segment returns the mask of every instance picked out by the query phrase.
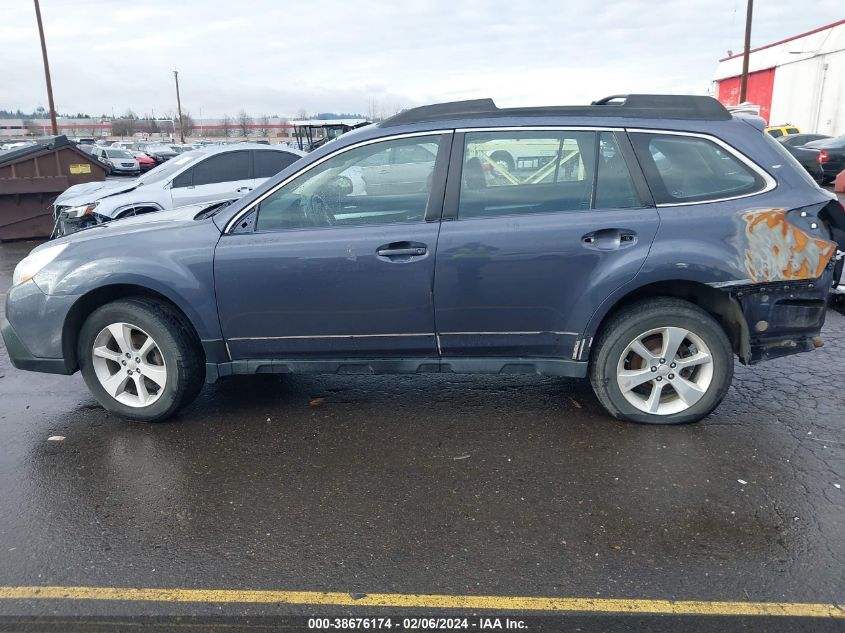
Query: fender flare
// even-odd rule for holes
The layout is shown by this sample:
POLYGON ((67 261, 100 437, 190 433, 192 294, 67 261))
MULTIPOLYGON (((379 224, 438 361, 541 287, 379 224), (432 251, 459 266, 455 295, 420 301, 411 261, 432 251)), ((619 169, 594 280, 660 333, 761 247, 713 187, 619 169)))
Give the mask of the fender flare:
POLYGON ((114 209, 114 215, 112 219, 117 219, 123 216, 123 214, 128 210, 137 207, 154 207, 158 211, 164 211, 165 209, 159 203, 153 202, 136 202, 138 203, 124 204, 114 209))

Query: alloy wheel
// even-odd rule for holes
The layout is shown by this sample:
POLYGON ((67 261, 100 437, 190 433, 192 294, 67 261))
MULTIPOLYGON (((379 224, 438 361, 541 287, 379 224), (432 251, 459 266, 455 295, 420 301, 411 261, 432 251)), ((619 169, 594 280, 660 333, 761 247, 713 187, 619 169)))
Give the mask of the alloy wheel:
POLYGON ((696 404, 706 393, 713 379, 714 363, 710 349, 700 337, 687 329, 676 327, 664 327, 649 330, 634 338, 623 351, 617 366, 617 384, 622 394, 629 403, 641 411, 655 415, 670 415, 682 412, 696 404))
POLYGON ((150 335, 136 326, 128 323, 119 322, 110 324, 101 330, 94 340, 92 351, 92 363, 97 378, 105 391, 118 402, 131 407, 146 407, 156 402, 164 391, 167 380, 167 367, 162 353, 158 345, 150 335))

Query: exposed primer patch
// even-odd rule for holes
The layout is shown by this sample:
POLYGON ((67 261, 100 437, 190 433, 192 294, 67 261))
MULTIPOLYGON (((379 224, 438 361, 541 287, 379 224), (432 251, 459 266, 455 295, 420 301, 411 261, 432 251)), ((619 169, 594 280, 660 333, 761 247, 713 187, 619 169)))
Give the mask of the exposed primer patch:
POLYGON ((746 248, 745 255, 745 264, 750 280, 755 283, 764 282, 816 279, 821 276, 825 268, 836 250, 836 244, 814 236, 787 221, 787 210, 775 208, 749 210, 742 215, 745 225, 746 248))

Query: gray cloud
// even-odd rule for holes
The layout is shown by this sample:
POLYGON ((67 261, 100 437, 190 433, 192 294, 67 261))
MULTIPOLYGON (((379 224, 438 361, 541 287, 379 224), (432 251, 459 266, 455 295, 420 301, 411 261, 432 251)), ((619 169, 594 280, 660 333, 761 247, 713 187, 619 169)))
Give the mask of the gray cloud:
MULTIPOLYGON (((58 110, 65 112, 121 113, 127 109, 163 114, 176 108, 171 70, 179 69, 184 107, 197 116, 233 115, 242 108, 253 114, 292 114, 298 110, 367 112, 372 106, 388 111, 428 102, 491 96, 501 105, 576 103, 619 92, 707 92, 718 58, 741 49, 745 4, 744 0, 615 0, 595 1, 441 0, 413 3, 367 1, 291 3, 259 0, 238 3, 215 0, 146 0, 134 7, 102 0, 41 0, 58 110)), ((0 30, 0 107, 29 109, 46 102, 34 10, 28 0, 4 6, 0 30)), ((753 46, 771 42, 842 18, 840 0, 818 0, 797 6, 792 0, 769 0, 756 6, 753 46)))

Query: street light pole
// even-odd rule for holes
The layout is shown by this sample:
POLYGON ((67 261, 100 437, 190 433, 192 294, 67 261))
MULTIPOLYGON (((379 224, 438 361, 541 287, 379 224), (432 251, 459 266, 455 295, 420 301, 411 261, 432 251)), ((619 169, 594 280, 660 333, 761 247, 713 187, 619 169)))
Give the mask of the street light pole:
POLYGON ((745 30, 744 49, 739 102, 742 103, 746 101, 749 68, 750 48, 751 31, 753 7, 753 0, 747 0, 747 10, 745 30))
POLYGON ((54 103, 48 59, 45 39, 40 9, 39 0, 34 0, 34 3, 40 39, 44 67, 47 90, 48 102, 50 114, 52 133, 54 136, 58 135, 58 130, 55 107, 54 103))
POLYGON ((183 123, 181 107, 181 103, 179 89, 178 75, 178 71, 174 70, 173 72, 175 80, 177 101, 177 106, 179 126, 180 140, 183 145, 185 142, 183 127, 183 123))

